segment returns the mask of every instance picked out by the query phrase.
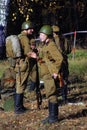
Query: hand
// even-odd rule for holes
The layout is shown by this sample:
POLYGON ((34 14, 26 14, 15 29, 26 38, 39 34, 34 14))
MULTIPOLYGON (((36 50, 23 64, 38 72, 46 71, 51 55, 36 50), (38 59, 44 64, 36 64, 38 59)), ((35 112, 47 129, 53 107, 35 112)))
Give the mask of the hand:
POLYGON ((30 57, 37 59, 35 58, 37 58, 37 54, 34 52, 30 52, 27 54, 29 58, 30 57))
POLYGON ((56 79, 58 75, 59 74, 53 73, 52 76, 55 80, 56 79))
POLYGON ((38 52, 40 52, 40 48, 41 47, 37 48, 38 52))

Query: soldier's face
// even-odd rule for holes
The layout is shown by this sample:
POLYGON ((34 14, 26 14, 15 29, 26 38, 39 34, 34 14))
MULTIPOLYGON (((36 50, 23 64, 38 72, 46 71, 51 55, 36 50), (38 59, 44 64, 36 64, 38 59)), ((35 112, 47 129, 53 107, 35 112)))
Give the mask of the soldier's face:
POLYGON ((47 38, 47 35, 43 33, 40 33, 39 37, 41 41, 41 42, 45 42, 47 38))
POLYGON ((28 29, 27 31, 29 36, 30 33, 30 35, 35 31, 32 29, 28 29))

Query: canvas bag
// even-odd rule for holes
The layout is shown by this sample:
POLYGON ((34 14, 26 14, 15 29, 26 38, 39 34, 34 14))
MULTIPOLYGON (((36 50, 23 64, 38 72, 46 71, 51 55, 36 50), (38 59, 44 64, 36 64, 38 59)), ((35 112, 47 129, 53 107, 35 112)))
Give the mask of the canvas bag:
POLYGON ((7 37, 6 40, 6 56, 9 57, 16 58, 21 56, 21 49, 19 39, 17 35, 11 35, 7 37))

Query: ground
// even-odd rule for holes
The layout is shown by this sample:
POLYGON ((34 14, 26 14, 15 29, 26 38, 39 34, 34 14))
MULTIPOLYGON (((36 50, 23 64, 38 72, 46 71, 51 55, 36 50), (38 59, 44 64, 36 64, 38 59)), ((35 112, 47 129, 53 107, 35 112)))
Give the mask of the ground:
MULTIPOLYGON (((70 102, 68 104, 64 105, 59 105, 59 122, 55 123, 50 125, 50 124, 43 125, 41 122, 44 118, 48 116, 47 101, 47 99, 45 98, 43 98, 43 102, 42 103, 41 108, 39 111, 37 108, 37 104, 36 100, 32 101, 26 100, 25 98, 24 103, 24 104, 28 109, 26 113, 18 115, 14 114, 14 112, 13 111, 8 112, 4 112, 2 109, 0 112, 0 130, 47 130, 45 129, 50 130, 87 130, 87 94, 86 85, 85 83, 84 83, 77 84, 71 84, 69 89, 68 96, 70 102)), ((60 96, 59 99, 60 101, 60 96)))
MULTIPOLYGON (((24 100, 24 104, 28 109, 26 112, 26 113, 18 115, 15 114, 14 111, 7 112, 3 111, 0 107, 0 130, 87 130, 87 76, 85 75, 84 79, 80 79, 80 80, 73 74, 70 78, 70 83, 68 86, 68 95, 69 103, 65 105, 61 105, 59 101, 59 122, 52 124, 48 124, 44 125, 41 123, 41 119, 42 120, 48 116, 47 98, 43 98, 41 108, 39 111, 37 108, 37 101, 35 100, 24 100)), ((58 96, 59 100, 60 102, 61 100, 61 96, 58 96)), ((6 64, 4 62, 3 66, 4 68, 6 64)), ((43 89, 42 91, 41 89, 42 94, 44 93, 43 89)), ((1 99, 0 101, 0 105, 2 103, 1 99)))

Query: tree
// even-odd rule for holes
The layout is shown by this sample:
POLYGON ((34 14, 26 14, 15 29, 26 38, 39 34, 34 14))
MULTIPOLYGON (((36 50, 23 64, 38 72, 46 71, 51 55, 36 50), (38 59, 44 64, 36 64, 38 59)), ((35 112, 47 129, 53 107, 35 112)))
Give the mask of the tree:
MULTIPOLYGON (((52 24, 50 25, 57 24, 59 26, 62 32, 63 33, 73 31, 76 29, 80 30, 87 29, 87 24, 85 23, 87 20, 87 16, 86 11, 87 13, 86 5, 87 7, 87 1, 83 0, 76 0, 78 1, 72 0, 37 0, 32 0, 34 1, 26 0, 7 0, 11 2, 8 2, 9 14, 6 18, 7 18, 7 33, 10 34, 15 33, 19 33, 20 31, 22 22, 26 20, 30 20, 33 21, 37 33, 38 31, 42 25, 43 24, 52 24)), ((4 1, 6 0, 1 0, 4 1)))

